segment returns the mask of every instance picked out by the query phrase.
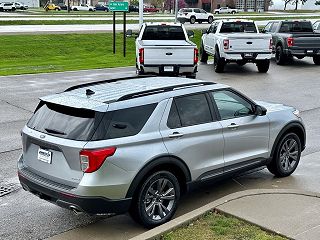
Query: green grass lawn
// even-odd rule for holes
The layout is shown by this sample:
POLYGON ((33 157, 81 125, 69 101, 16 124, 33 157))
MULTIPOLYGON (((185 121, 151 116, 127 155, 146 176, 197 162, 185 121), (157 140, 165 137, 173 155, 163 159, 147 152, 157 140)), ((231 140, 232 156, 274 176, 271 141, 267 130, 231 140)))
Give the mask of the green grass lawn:
MULTIPOLYGON (((116 54, 114 55, 112 51, 112 33, 97 33, 95 34, 63 34, 41 35, 4 35, 0 36, 0 41, 2 45, 7 47, 2 49, 0 56, 0 75, 6 75, 32 73, 54 72, 61 71, 118 67, 125 66, 135 66, 135 37, 127 38, 127 57, 123 57, 122 45, 123 41, 122 34, 117 34, 116 54)), ((198 44, 200 43, 201 31, 195 31, 195 38, 191 40, 198 44)))
POLYGON ((184 240, 188 239, 205 240, 285 240, 285 238, 266 232, 255 226, 249 224, 245 222, 232 217, 228 217, 218 214, 214 213, 210 213, 205 216, 194 222, 185 227, 179 228, 169 233, 165 234, 162 238, 164 240, 184 240))

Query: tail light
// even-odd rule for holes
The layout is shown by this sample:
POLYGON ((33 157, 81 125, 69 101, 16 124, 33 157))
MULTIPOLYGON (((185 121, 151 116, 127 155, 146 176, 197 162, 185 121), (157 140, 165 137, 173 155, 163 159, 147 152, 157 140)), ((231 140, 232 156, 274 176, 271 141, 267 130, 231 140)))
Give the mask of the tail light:
POLYGON ((97 171, 102 165, 106 159, 106 158, 111 156, 115 154, 116 149, 115 147, 111 147, 111 148, 100 149, 96 150, 82 150, 80 153, 80 158, 81 170, 86 173, 91 173, 97 171))
POLYGON ((228 50, 229 48, 229 39, 225 39, 224 41, 223 39, 223 45, 225 50, 228 50))
POLYGON ((139 51, 139 60, 140 64, 144 64, 144 48, 140 48, 139 51))
POLYGON ((269 49, 272 50, 273 48, 273 41, 271 37, 269 45, 269 49))
POLYGON ((194 64, 197 64, 199 59, 198 54, 198 50, 196 47, 194 50, 194 64))
POLYGON ((288 37, 287 39, 287 43, 288 47, 292 47, 294 45, 294 41, 292 37, 288 37))

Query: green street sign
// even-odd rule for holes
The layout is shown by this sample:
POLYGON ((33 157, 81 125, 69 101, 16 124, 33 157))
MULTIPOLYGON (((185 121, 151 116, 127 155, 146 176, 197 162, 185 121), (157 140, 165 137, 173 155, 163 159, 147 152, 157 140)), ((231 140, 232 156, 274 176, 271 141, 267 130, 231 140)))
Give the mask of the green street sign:
POLYGON ((128 12, 129 10, 129 3, 127 2, 109 2, 109 10, 113 12, 117 11, 122 12, 128 12))

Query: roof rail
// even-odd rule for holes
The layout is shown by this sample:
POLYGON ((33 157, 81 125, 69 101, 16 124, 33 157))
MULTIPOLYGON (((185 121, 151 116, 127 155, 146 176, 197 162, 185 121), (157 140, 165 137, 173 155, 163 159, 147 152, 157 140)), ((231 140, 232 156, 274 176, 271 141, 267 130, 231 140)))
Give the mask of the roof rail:
POLYGON ((203 81, 205 82, 183 84, 170 86, 161 88, 154 89, 138 92, 125 95, 121 97, 117 100, 117 102, 131 99, 140 97, 145 96, 161 93, 181 89, 193 87, 208 85, 217 84, 213 82, 207 82, 203 81))
POLYGON ((133 76, 120 78, 104 80, 94 82, 86 83, 81 84, 70 87, 63 91, 66 92, 81 88, 96 85, 106 83, 117 82, 117 81, 133 79, 142 78, 147 78, 154 77, 157 75, 147 75, 143 76, 133 76))

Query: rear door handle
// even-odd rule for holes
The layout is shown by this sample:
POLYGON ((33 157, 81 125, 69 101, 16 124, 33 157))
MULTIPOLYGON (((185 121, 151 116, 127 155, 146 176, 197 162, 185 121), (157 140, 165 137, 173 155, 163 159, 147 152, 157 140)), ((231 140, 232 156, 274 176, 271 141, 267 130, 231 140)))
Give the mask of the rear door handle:
POLYGON ((172 138, 178 138, 183 136, 184 134, 178 132, 174 132, 167 137, 172 138))
POLYGON ((232 123, 228 126, 226 126, 230 129, 236 129, 240 126, 234 123, 232 123))

